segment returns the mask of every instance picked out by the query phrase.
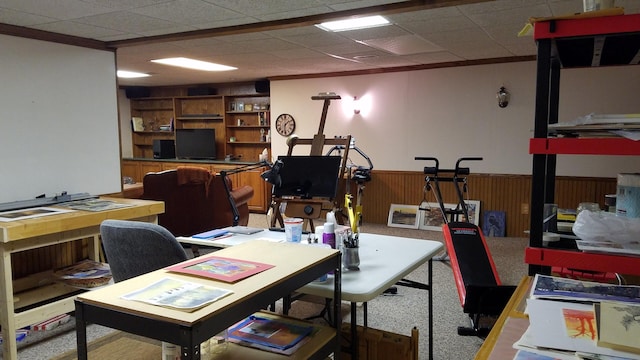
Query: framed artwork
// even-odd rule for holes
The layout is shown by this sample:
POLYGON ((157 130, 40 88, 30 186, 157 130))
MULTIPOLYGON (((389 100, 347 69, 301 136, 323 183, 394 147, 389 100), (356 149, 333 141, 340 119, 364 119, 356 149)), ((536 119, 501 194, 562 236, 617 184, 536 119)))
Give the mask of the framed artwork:
MULTIPOLYGON (((419 229, 435 231, 442 231, 442 226, 444 223, 444 219, 438 203, 429 203, 423 202, 420 207, 421 218, 419 224, 419 229)), ((479 225, 480 201, 474 200, 467 200, 466 202, 471 224, 479 225)), ((458 204, 444 203, 445 209, 455 209, 458 204)), ((463 222, 467 220, 461 214, 459 221, 463 222)))
POLYGON ((273 267, 273 265, 250 261, 213 256, 205 258, 203 257, 196 258, 190 261, 177 264, 166 268, 167 270, 185 274, 189 274, 226 282, 231 283, 238 281, 250 276, 264 271, 273 267))
POLYGON ((409 205, 391 204, 388 217, 388 226, 393 227, 397 227, 413 229, 418 229, 418 226, 420 218, 419 206, 409 205))
MULTIPOLYGON (((480 201, 476 200, 467 200, 465 202, 467 206, 467 210, 470 218, 470 222, 476 225, 479 225, 480 223, 479 219, 480 215, 480 201)), ((461 221, 465 221, 464 216, 462 216, 461 221)))
POLYGON ((506 213, 503 211, 485 211, 483 215, 482 229, 484 236, 499 237, 505 237, 505 221, 506 213))
MULTIPOLYGON (((444 218, 441 210, 438 203, 431 203, 423 202, 420 206, 420 214, 419 229, 423 230, 438 231, 442 231, 442 226, 444 223, 444 218)), ((455 205, 446 203, 443 205, 447 208, 455 207, 455 205)))

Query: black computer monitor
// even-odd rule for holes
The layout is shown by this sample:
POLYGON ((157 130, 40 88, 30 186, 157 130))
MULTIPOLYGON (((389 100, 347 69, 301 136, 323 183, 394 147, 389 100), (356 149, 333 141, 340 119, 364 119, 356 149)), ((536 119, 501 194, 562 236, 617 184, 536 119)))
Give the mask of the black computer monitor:
POLYGON ((333 198, 336 196, 340 166, 342 158, 339 156, 279 156, 278 160, 282 161, 283 165, 279 173, 280 178, 279 185, 274 186, 273 192, 276 197, 300 197, 305 199, 319 197, 333 198))
POLYGON ((215 129, 176 129, 175 148, 176 158, 181 159, 205 159, 212 160, 216 159, 215 129))

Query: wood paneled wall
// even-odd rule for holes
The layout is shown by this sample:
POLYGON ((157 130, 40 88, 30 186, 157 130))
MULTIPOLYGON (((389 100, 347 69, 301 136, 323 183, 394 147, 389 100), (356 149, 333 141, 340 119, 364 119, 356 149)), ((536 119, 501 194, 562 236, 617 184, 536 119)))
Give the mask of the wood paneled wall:
MULTIPOLYGON (((506 237, 527 237, 524 231, 530 227, 529 213, 531 198, 531 175, 472 174, 467 177, 467 192, 463 197, 473 200, 480 200, 480 223, 485 210, 506 211, 506 237)), ((424 193, 425 175, 420 172, 373 170, 371 181, 366 183, 362 198, 363 214, 363 221, 367 223, 386 224, 390 204, 405 204, 418 205, 425 199, 432 204, 438 204, 432 191, 424 193)), ((598 202, 604 210, 605 194, 616 194, 617 178, 557 177, 555 201, 560 208, 576 208, 580 202, 598 202)), ((450 182, 441 182, 440 187, 444 203, 458 203, 454 185, 450 182)), ((355 194, 356 188, 353 183, 350 190, 355 194)))
POLYGON ((88 258, 88 241, 85 239, 74 241, 13 253, 11 255, 13 278, 18 279, 28 275, 57 269, 71 265, 78 261, 88 258))
MULTIPOLYGON (((529 228, 529 211, 531 199, 531 177, 526 175, 472 174, 467 177, 467 191, 465 198, 480 201, 480 220, 482 226, 482 214, 488 210, 506 211, 506 237, 526 237, 524 231, 529 228)), ((373 170, 371 181, 366 183, 362 199, 364 223, 386 224, 390 204, 407 204, 418 205, 425 199, 432 204, 437 204, 432 191, 424 193, 425 175, 419 172, 373 170)), ((26 275, 67 266, 88 256, 86 239, 12 254, 14 278, 19 278, 26 275), (51 257, 51 253, 63 254, 57 258, 51 257)), ((603 209, 605 194, 616 194, 617 178, 557 177, 556 182, 556 202, 560 208, 576 208, 580 202, 598 202, 603 209)), ((453 183, 443 182, 440 186, 445 203, 457 203, 457 197, 453 183)), ((351 183, 351 192, 355 194, 357 190, 356 184, 351 183)))

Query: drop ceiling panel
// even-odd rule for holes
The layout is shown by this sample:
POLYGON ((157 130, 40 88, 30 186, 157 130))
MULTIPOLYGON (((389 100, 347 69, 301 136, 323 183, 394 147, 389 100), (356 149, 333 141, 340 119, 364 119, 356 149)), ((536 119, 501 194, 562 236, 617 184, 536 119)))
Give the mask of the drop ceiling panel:
MULTIPOLYGON (((20 26, 103 41, 113 41, 245 25, 256 27, 245 33, 186 40, 167 39, 165 43, 146 45, 130 45, 120 48, 117 53, 119 68, 151 73, 155 76, 142 79, 119 81, 124 85, 167 85, 235 81, 250 81, 265 77, 386 68, 417 64, 535 55, 536 47, 532 37, 517 38, 517 33, 530 17, 559 16, 582 11, 582 0, 498 0, 494 1, 458 0, 459 6, 445 6, 450 0, 416 1, 432 9, 386 14, 393 25, 339 33, 329 33, 307 24, 273 30, 258 26, 263 21, 289 19, 296 23, 297 17, 318 15, 335 16, 341 11, 366 8, 410 1, 384 0, 135 0, 0 0, 0 23, 20 26), (241 68, 241 70, 221 73, 203 73, 149 63, 149 59, 170 56, 189 56, 206 59, 241 68), (353 40, 366 40, 371 46, 357 43, 353 40)), ((624 7, 627 14, 640 13, 640 0, 616 0, 616 5, 624 7)))

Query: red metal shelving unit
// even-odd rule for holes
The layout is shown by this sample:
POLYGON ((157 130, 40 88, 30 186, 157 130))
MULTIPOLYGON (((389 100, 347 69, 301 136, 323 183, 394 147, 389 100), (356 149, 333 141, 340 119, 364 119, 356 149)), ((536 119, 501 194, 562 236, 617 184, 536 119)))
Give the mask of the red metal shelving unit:
POLYGON ((534 37, 538 46, 536 102, 534 132, 534 138, 530 140, 530 152, 533 156, 530 243, 525 252, 525 262, 529 264, 529 274, 542 273, 548 274, 552 266, 633 275, 640 275, 640 257, 583 252, 542 247, 542 224, 544 203, 554 203, 556 154, 583 155, 640 155, 640 142, 622 138, 549 138, 548 125, 558 123, 560 69, 564 68, 605 66, 638 64, 637 54, 640 50, 640 14, 589 18, 560 19, 534 23, 534 37))
POLYGON ((547 154, 600 155, 640 155, 640 141, 636 141, 624 138, 535 138, 530 140, 529 154, 547 154))

